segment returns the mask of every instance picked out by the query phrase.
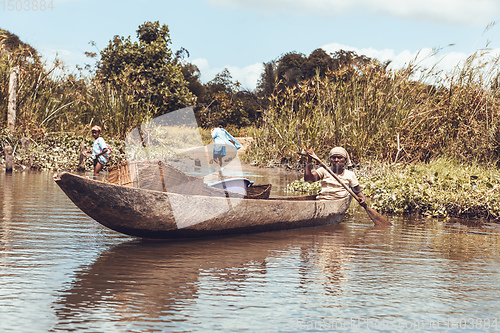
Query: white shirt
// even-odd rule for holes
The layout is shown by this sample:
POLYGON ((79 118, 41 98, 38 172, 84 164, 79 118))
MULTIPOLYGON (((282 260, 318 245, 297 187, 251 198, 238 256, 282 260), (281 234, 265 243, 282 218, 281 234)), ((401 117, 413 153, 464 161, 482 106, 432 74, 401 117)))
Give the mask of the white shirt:
MULTIPOLYGON (((321 181, 321 192, 316 199, 320 200, 336 200, 340 199, 345 198, 349 196, 349 192, 326 170, 322 167, 316 170, 316 171, 321 181)), ((337 175, 340 180, 348 187, 354 188, 359 185, 357 178, 354 172, 345 169, 341 175, 337 175)))
MULTIPOLYGON (((101 153, 104 149, 105 148, 107 148, 107 145, 102 137, 99 137, 94 141, 93 146, 92 153, 95 155, 97 155, 101 153)), ((107 158, 103 155, 107 155, 108 151, 106 154, 101 155, 98 157, 101 162, 103 163, 107 163, 107 158)))

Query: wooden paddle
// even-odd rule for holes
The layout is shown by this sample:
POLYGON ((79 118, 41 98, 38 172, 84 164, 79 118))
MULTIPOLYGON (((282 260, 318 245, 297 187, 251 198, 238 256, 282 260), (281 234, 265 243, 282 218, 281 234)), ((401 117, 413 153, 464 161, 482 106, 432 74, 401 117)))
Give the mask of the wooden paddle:
MULTIPOLYGON (((352 195, 359 203, 361 200, 352 190, 351 188, 347 186, 342 182, 340 180, 338 176, 320 159, 313 153, 311 154, 307 152, 306 153, 302 152, 301 155, 311 156, 315 160, 319 163, 352 195)), ((366 211, 368 215, 374 223, 376 225, 392 225, 388 220, 375 210, 371 208, 367 205, 363 207, 366 211)))

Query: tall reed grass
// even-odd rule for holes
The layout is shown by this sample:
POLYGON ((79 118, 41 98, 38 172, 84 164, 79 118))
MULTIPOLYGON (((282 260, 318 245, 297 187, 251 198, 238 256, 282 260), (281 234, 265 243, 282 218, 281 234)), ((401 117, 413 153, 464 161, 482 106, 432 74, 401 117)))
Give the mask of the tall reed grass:
POLYGON ((388 162, 405 161, 427 161, 436 156, 447 156, 461 160, 471 160, 495 164, 500 156, 500 115, 498 75, 498 58, 489 58, 489 52, 479 51, 469 57, 465 63, 456 67, 452 73, 445 74, 432 69, 424 69, 412 64, 401 70, 391 71, 374 62, 362 67, 344 67, 322 79, 317 77, 272 97, 269 108, 265 112, 260 135, 248 152, 248 159, 253 159, 260 164, 278 164, 284 161, 297 159, 297 127, 304 147, 313 147, 319 157, 325 157, 332 146, 344 146, 351 154, 353 159, 359 163, 367 160, 388 162))
MULTIPOLYGON (((60 63, 56 62, 49 68, 43 64, 35 64, 30 67, 24 66, 20 67, 17 101, 16 122, 16 132, 35 139, 39 139, 53 132, 70 132, 80 135, 90 136, 90 128, 97 124, 103 128, 103 132, 112 137, 123 139, 130 130, 138 125, 151 119, 157 110, 145 104, 140 105, 133 100, 136 93, 132 88, 124 91, 115 88, 107 84, 102 84, 90 78, 80 75, 68 75, 60 63)), ((7 100, 10 68, 6 62, 0 61, 0 126, 5 129, 6 125, 7 100)))

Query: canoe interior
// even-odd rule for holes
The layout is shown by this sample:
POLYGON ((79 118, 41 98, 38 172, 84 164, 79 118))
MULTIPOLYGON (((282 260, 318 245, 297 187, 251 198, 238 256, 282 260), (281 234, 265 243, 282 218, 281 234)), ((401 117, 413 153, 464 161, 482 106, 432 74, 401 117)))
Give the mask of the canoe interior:
MULTIPOLYGON (((214 196, 224 196, 227 191, 206 185, 202 178, 189 175, 169 164, 160 160, 145 160, 143 161, 126 161, 118 165, 111 166, 108 170, 107 182, 112 184, 143 189, 184 194, 214 196)), ((241 197, 247 198, 264 199, 269 198, 272 186, 271 184, 253 184, 246 188, 246 194, 240 194, 241 197)))

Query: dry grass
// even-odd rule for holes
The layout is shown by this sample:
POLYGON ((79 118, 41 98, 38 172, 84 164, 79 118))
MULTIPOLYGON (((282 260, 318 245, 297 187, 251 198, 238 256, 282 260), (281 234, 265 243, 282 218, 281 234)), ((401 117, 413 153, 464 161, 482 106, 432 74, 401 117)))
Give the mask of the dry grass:
POLYGON ((325 79, 313 79, 273 97, 269 108, 265 113, 263 126, 255 147, 249 150, 250 156, 260 164, 278 164, 287 160, 296 159, 297 143, 296 125, 299 127, 303 147, 313 147, 320 157, 325 157, 328 150, 333 146, 345 146, 356 162, 374 160, 388 162, 404 162, 427 161, 436 156, 448 156, 458 160, 471 160, 488 163, 496 163, 500 156, 500 108, 497 59, 489 59, 487 53, 479 52, 470 57, 464 65, 445 75, 411 65, 401 71, 388 71, 373 62, 362 68, 344 68, 330 75, 325 79))

